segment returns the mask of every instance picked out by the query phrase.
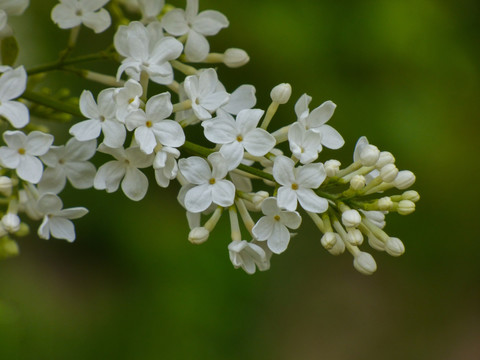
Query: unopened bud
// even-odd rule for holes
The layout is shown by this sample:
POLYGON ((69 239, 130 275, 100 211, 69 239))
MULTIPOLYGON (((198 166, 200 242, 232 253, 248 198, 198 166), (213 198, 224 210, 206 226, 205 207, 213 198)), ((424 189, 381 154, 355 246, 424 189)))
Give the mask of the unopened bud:
POLYGON ((398 204, 397 212, 401 215, 407 215, 413 213, 415 210, 415 203, 409 200, 401 200, 398 204))
POLYGON ((383 181, 390 183, 390 182, 394 181, 398 174, 398 168, 393 164, 387 164, 380 169, 380 177, 381 177, 383 181))
POLYGON ((225 65, 231 68, 235 68, 240 67, 244 65, 250 61, 248 60, 250 60, 248 55, 244 50, 236 48, 228 48, 224 53, 224 57, 223 61, 225 65))
POLYGON ((365 177, 362 175, 355 175, 350 181, 350 187, 354 190, 361 190, 364 186, 365 188, 366 181, 365 177))
POLYGON ((377 267, 376 263, 374 259, 371 254, 364 252, 360 252, 355 256, 354 260, 353 265, 356 270, 365 275, 370 275, 374 273, 376 271, 377 267))
POLYGON ((18 215, 16 214, 11 213, 7 213, 2 217, 1 221, 4 228, 7 232, 12 233, 18 231, 20 228, 20 219, 18 215))
POLYGON ((415 176, 411 171, 407 170, 401 170, 403 171, 399 171, 399 172, 393 183, 396 188, 402 190, 407 188, 414 184, 415 180, 416 180, 415 176))
POLYGON ((283 83, 278 85, 273 88, 270 94, 272 101, 279 104, 283 104, 287 103, 290 98, 292 91, 291 85, 287 83, 283 83))
POLYGON ((388 241, 386 242, 385 246, 385 250, 389 255, 394 256, 398 256, 402 255, 405 251, 405 248, 403 242, 399 239, 394 237, 390 237, 388 241))
POLYGON ((347 241, 351 244, 355 246, 360 246, 363 242, 363 236, 360 230, 356 229, 349 229, 347 233, 347 241))
POLYGON ((204 227, 196 227, 191 230, 188 236, 188 239, 191 243, 196 244, 201 244, 205 242, 208 238, 210 232, 204 227))
POLYGON ((393 155, 390 152, 386 151, 381 151, 378 159, 376 165, 377 168, 380 169, 384 167, 386 165, 395 163, 395 159, 393 155))
POLYGON ((13 186, 11 178, 10 178, 6 176, 0 176, 0 193, 5 196, 8 197, 12 194, 12 188, 13 186))
POLYGON ((375 165, 379 157, 380 152, 378 148, 375 146, 370 144, 366 144, 363 148, 360 153, 360 162, 365 166, 371 166, 375 165))
POLYGON ((264 200, 269 197, 269 193, 265 191, 258 191, 253 195, 252 202, 255 208, 255 209, 259 210, 261 209, 261 205, 264 200))
POLYGON ((420 200, 420 196, 417 191, 412 190, 408 190, 402 194, 402 198, 406 200, 410 200, 411 201, 416 202, 420 200))
POLYGON ((326 172, 327 177, 332 177, 336 176, 339 171, 341 164, 338 160, 336 160, 332 159, 334 160, 329 160, 324 163, 324 167, 326 172))
POLYGON ((327 250, 331 250, 335 245, 337 241, 337 238, 335 233, 331 232, 327 232, 322 236, 321 241, 321 243, 323 247, 327 250))
POLYGON ((388 211, 392 209, 393 203, 390 197, 383 197, 379 199, 378 198, 377 206, 378 204, 378 209, 381 211, 388 211))
POLYGON ((368 244, 374 249, 378 251, 384 251, 385 249, 385 243, 376 237, 371 234, 368 237, 368 244))
POLYGON ((360 224, 361 220, 361 217, 358 211, 353 209, 349 209, 351 210, 347 210, 342 213, 342 223, 343 223, 345 227, 356 227, 360 224))
POLYGON ((329 253, 336 256, 342 254, 345 250, 345 244, 339 234, 335 233, 334 234, 336 241, 334 245, 331 249, 326 249, 330 252, 329 253))

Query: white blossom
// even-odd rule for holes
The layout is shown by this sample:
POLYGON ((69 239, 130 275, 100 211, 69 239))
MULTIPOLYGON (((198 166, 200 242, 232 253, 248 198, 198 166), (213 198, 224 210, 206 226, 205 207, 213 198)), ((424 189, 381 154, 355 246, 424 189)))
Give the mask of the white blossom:
POLYGON ((73 223, 69 220, 80 218, 89 212, 85 207, 79 207, 63 209, 63 204, 61 200, 56 194, 47 193, 38 198, 37 209, 44 215, 43 220, 38 230, 39 237, 47 240, 52 236, 59 239, 64 239, 72 243, 75 239, 75 231, 73 223))
POLYGON ((126 134, 125 126, 115 118, 116 108, 115 103, 113 99, 114 89, 105 89, 100 92, 97 99, 98 105, 95 101, 91 92, 87 90, 83 91, 80 98, 80 109, 82 114, 89 119, 73 125, 70 129, 70 134, 80 141, 87 141, 98 138, 103 131, 104 138, 103 141, 105 145, 113 148, 117 148, 122 146, 125 140, 126 134))
POLYGON ((294 123, 289 129, 288 134, 289 146, 292 153, 302 164, 307 164, 317 159, 318 157, 318 149, 321 148, 321 135, 311 130, 306 130, 302 124, 298 123, 294 123))
POLYGON ((42 162, 38 158, 38 156, 44 155, 49 149, 54 139, 52 135, 38 131, 34 131, 26 135, 20 131, 4 131, 3 138, 7 146, 0 147, 0 162, 5 168, 15 169, 18 176, 24 180, 35 184, 39 182, 42 176, 43 170, 42 162))
POLYGON ((208 55, 210 47, 208 41, 205 36, 210 36, 215 35, 223 28, 228 27, 229 23, 227 18, 218 11, 208 10, 198 13, 198 0, 187 0, 186 9, 175 9, 166 13, 162 20, 162 25, 167 32, 175 36, 188 35, 185 47, 185 54, 188 60, 194 62, 202 61, 208 55))
POLYGON ((125 70, 128 75, 139 82, 141 72, 146 72, 151 80, 160 84, 170 84, 173 80, 173 70, 169 61, 178 58, 182 52, 183 46, 179 41, 172 37, 164 37, 159 22, 152 22, 146 27, 141 23, 137 21, 133 21, 127 26, 123 25, 119 27, 114 37, 114 45, 119 54, 125 57, 117 72, 117 80, 125 70))
POLYGON ((131 200, 138 201, 144 197, 148 188, 148 178, 138 169, 148 167, 152 165, 153 158, 153 154, 148 155, 141 151, 139 147, 131 147, 127 149, 119 148, 116 149, 100 144, 98 151, 112 155, 115 159, 104 164, 99 168, 94 180, 94 185, 95 189, 103 190, 104 189, 108 192, 116 192, 121 182, 121 187, 126 196, 131 200))
POLYGON ((328 207, 328 201, 315 193, 312 189, 316 189, 322 184, 326 177, 325 170, 322 163, 315 163, 309 164, 295 168, 294 161, 284 156, 276 156, 273 168, 273 175, 275 179, 281 186, 278 190, 277 202, 279 206, 290 211, 297 210, 297 200, 305 210, 316 213, 322 213, 326 211, 328 207))
POLYGON ((177 175, 178 167, 176 159, 178 159, 180 155, 180 151, 175 148, 170 147, 166 146, 162 146, 160 150, 156 151, 155 158, 153 163, 153 167, 155 172, 155 178, 158 185, 165 188, 169 186, 170 180, 174 179, 177 175))
POLYGON ((109 0, 60 0, 60 3, 55 6, 52 10, 51 15, 53 22, 63 29, 68 29, 83 24, 98 33, 102 32, 110 26, 111 22, 111 17, 107 10, 103 9, 103 6, 109 2, 109 0))
POLYGON ((208 160, 212 167, 210 167, 206 160, 200 157, 193 156, 186 159, 180 159, 178 165, 181 172, 187 181, 195 186, 190 189, 186 192, 184 201, 186 209, 191 212, 196 213, 204 211, 213 203, 225 207, 233 205, 235 194, 235 187, 231 181, 224 179, 228 171, 227 164, 223 156, 219 153, 213 153, 208 156, 208 160))
POLYGON ((262 211, 265 216, 261 217, 253 228, 252 231, 256 239, 260 241, 268 240, 267 241, 268 248, 274 253, 279 254, 286 250, 290 240, 291 235, 287 228, 296 229, 301 225, 301 218, 298 212, 281 210, 278 206, 275 198, 271 197, 263 200, 261 207, 262 211))
POLYGON ((28 124, 29 120, 29 112, 27 107, 22 103, 12 100, 23 94, 26 88, 27 76, 26 72, 23 66, 21 66, 14 69, 7 68, 7 69, 0 78, 0 116, 2 116, 9 121, 12 126, 16 128, 21 128, 28 124))
POLYGON ((143 93, 142 87, 139 82, 133 79, 129 79, 124 85, 124 87, 115 89, 113 97, 116 106, 115 107, 116 110, 115 115, 119 121, 124 122, 127 115, 136 110, 143 104, 141 100, 141 96, 143 93))
POLYGON ((40 158, 47 167, 44 172, 41 180, 38 185, 39 190, 43 193, 49 192, 57 194, 65 187, 67 177, 73 187, 80 189, 84 189, 92 187, 96 171, 95 166, 88 161, 96 152, 96 140, 81 142, 72 137, 65 145, 59 146, 52 146, 48 152, 40 158))
POLYGON ((231 242, 228 247, 230 259, 232 263, 235 268, 242 268, 246 273, 250 274, 254 274, 256 270, 256 267, 258 267, 260 271, 265 270, 269 268, 269 261, 266 253, 259 245, 243 240, 239 241, 237 240, 231 242))

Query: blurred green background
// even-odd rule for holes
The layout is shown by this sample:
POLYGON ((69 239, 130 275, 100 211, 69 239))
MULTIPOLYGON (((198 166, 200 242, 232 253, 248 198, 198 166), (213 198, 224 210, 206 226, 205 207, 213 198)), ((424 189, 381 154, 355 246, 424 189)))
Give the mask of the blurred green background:
MULTIPOLYGON (((340 131, 347 142, 342 151, 324 151, 322 161, 335 157, 348 164, 357 138, 365 134, 372 143, 395 154, 398 168, 412 170, 418 178, 414 188, 422 195, 415 213, 405 218, 392 213, 388 218, 387 232, 404 240, 407 252, 398 259, 373 251, 379 271, 369 278, 354 271, 349 253, 335 258, 321 248, 320 235, 307 219, 285 253, 272 259, 272 270, 250 276, 232 267, 228 257, 229 229, 225 220, 203 246, 192 246, 186 239, 188 232, 183 210, 176 202, 176 186, 166 191, 152 185, 147 198, 135 204, 122 195, 95 191, 69 192, 63 197, 66 207, 85 205, 91 214, 76 222, 77 240, 73 245, 59 240, 44 241, 33 237, 20 240, 21 256, 0 263, 0 359, 443 359, 480 359, 480 239, 478 235, 479 173, 478 149, 480 104, 479 57, 480 3, 476 0, 373 0, 359 1, 201 0, 200 9, 218 9, 230 19, 230 27, 211 39, 212 51, 236 46, 248 50, 252 62, 240 69, 219 68, 220 77, 230 90, 245 82, 256 85, 259 108, 268 106, 270 88, 285 81, 293 86, 292 100, 277 114, 272 127, 294 120, 293 104, 305 92, 313 97, 311 109, 330 99, 339 105, 330 124, 340 131)), ((33 0, 25 15, 12 21, 22 47, 21 62, 27 66, 53 61, 69 35, 53 26, 48 15, 56 1, 33 0)), ((90 29, 82 28, 80 43, 101 50, 112 31, 94 38, 90 29)), ((71 75, 55 74, 52 80, 74 81, 71 75)), ((115 65, 98 65, 113 74, 115 65)))

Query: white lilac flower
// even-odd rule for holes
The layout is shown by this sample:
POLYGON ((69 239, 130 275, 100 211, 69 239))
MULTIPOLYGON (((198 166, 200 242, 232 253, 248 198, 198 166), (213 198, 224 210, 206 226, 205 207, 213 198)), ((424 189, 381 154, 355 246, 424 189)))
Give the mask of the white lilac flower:
POLYGON ((20 131, 7 131, 3 133, 3 138, 7 146, 0 147, 0 163, 5 167, 11 169, 15 169, 18 176, 24 180, 35 184, 39 182, 42 176, 43 170, 43 166, 41 161, 37 157, 46 154, 54 140, 52 135, 38 131, 34 131, 26 135, 20 131))
POLYGON ((152 22, 146 27, 141 23, 137 21, 133 21, 127 26, 123 25, 119 27, 114 37, 114 44, 116 49, 119 54, 125 57, 117 72, 117 79, 119 79, 124 71, 131 77, 139 81, 141 72, 146 72, 151 80, 157 83, 166 85, 172 83, 173 79, 173 69, 169 61, 178 58, 182 52, 183 46, 179 41, 172 37, 164 37, 159 22, 152 22))
POLYGON ((192 101, 192 109, 196 117, 201 120, 209 119, 213 116, 211 114, 223 105, 227 103, 229 99, 229 96, 227 92, 218 87, 219 83, 217 74, 214 69, 208 69, 203 71, 198 75, 192 75, 185 78, 184 85, 185 96, 192 101))
MULTIPOLYGON (((320 134, 321 136, 321 144, 326 147, 332 149, 340 149, 344 144, 343 137, 333 128, 329 125, 326 124, 333 114, 336 106, 333 102, 327 101, 322 104, 310 112, 308 107, 312 98, 306 94, 303 94, 299 99, 295 105, 295 112, 299 122, 303 124, 307 130, 311 130, 320 134)), ((323 148, 320 146, 319 151, 323 148)))
POLYGON ((168 187, 170 180, 176 178, 178 170, 177 160, 180 155, 180 151, 175 148, 163 146, 160 150, 156 151, 155 158, 153 163, 153 167, 155 172, 155 178, 158 185, 165 188, 168 187))
POLYGON ((9 121, 12 126, 16 128, 21 128, 28 124, 29 120, 29 112, 27 107, 22 103, 12 100, 22 95, 26 88, 27 75, 23 65, 13 70, 9 68, 6 70, 0 78, 0 115, 9 121))
POLYGON ((142 22, 149 23, 157 20, 157 16, 159 15, 163 8, 165 4, 165 0, 138 0, 138 6, 142 14, 142 22))
POLYGON ((259 245, 243 240, 239 241, 237 240, 231 242, 228 247, 230 260, 235 268, 242 268, 246 273, 250 274, 254 274, 256 270, 256 266, 261 271, 269 269, 269 260, 266 253, 259 245))
POLYGON ((73 223, 69 220, 80 218, 89 212, 85 207, 79 207, 63 209, 63 204, 60 198, 56 195, 49 193, 43 195, 38 199, 37 208, 43 215, 43 220, 38 230, 38 234, 40 238, 49 240, 51 236, 58 239, 64 239, 70 242, 75 241, 75 231, 73 223))
POLYGON ((321 135, 311 130, 306 130, 302 124, 298 123, 294 123, 289 129, 288 134, 289 146, 292 153, 302 164, 306 164, 312 162, 318 158, 318 149, 321 148, 321 135))
POLYGON ((11 15, 17 16, 22 14, 29 5, 29 0, 0 0, 0 36, 3 37, 11 35, 11 30, 7 23, 8 23, 8 16, 13 16, 11 15))
POLYGON ((110 193, 116 191, 121 183, 121 187, 126 196, 132 200, 137 201, 141 200, 146 194, 148 187, 148 178, 138 169, 148 167, 152 165, 153 158, 153 154, 147 155, 141 151, 139 147, 131 147, 127 149, 119 148, 110 148, 101 143, 97 151, 112 155, 115 159, 104 164, 99 168, 94 180, 94 188, 100 190, 105 190, 110 193))
POLYGON ((228 170, 226 161, 220 153, 213 153, 208 156, 208 160, 212 167, 210 167, 206 160, 200 157, 193 156, 186 159, 180 159, 178 165, 181 172, 187 181, 195 186, 188 190, 185 195, 184 204, 186 209, 191 212, 196 213, 204 211, 213 203, 223 207, 227 207, 233 205, 235 194, 235 187, 232 182, 224 179, 227 174, 228 170))
POLYGON ((228 161, 230 171, 239 165, 243 158, 244 150, 255 156, 262 156, 269 152, 275 145, 275 138, 265 130, 257 127, 258 123, 264 112, 263 110, 255 109, 246 109, 239 112, 235 120, 229 114, 225 113, 216 118, 202 122, 204 129, 205 138, 217 144, 222 144, 220 152, 228 161))
POLYGON ((95 166, 88 161, 96 152, 96 140, 81 142, 72 137, 65 145, 59 146, 52 146, 48 152, 40 158, 47 167, 44 172, 41 180, 38 185, 38 189, 43 193, 49 192, 57 194, 65 187, 67 177, 73 187, 80 189, 84 189, 92 187, 96 171, 95 166))
POLYGON ((126 126, 129 131, 135 130, 135 139, 141 150, 147 154, 151 154, 157 144, 174 148, 183 145, 185 141, 185 136, 182 128, 176 121, 165 119, 172 114, 173 107, 170 100, 170 92, 165 92, 151 97, 146 104, 145 111, 141 109, 136 110, 126 117, 126 126))
POLYGON ((298 201, 304 210, 316 213, 322 213, 328 209, 328 201, 315 193, 312 189, 316 189, 322 184, 326 177, 326 174, 322 163, 315 163, 309 164, 295 168, 294 161, 284 155, 275 157, 273 168, 273 175, 275 179, 281 186, 278 190, 277 202, 279 206, 290 211, 296 210, 298 201))
POLYGON ((83 91, 80 98, 80 109, 82 114, 89 119, 73 125, 70 129, 70 134, 80 141, 87 141, 98 138, 103 131, 104 138, 103 142, 108 146, 113 148, 117 148, 122 146, 125 140, 126 134, 125 126, 115 118, 116 106, 113 97, 114 89, 105 89, 100 92, 97 99, 98 105, 95 101, 91 92, 87 90, 83 91))
POLYGON ((83 24, 98 33, 102 32, 110 26, 111 22, 111 17, 107 10, 103 9, 103 6, 109 2, 109 0, 60 0, 60 3, 55 6, 52 10, 51 15, 52 20, 62 29, 66 29, 73 28, 81 24, 83 24))
POLYGON ((175 36, 188 35, 185 47, 185 54, 188 60, 194 62, 202 61, 208 55, 210 48, 208 41, 205 37, 215 35, 223 28, 228 27, 229 23, 227 18, 218 11, 208 10, 198 13, 198 0, 187 0, 186 9, 175 9, 166 13, 162 20, 162 25, 167 32, 175 36))
POLYGON ((143 91, 142 87, 139 82, 133 79, 129 79, 124 85, 124 87, 115 89, 113 97, 116 105, 116 116, 119 121, 124 122, 127 115, 134 111, 138 109, 142 103, 141 98, 143 91))
POLYGON ((265 216, 261 217, 253 228, 252 231, 256 239, 260 241, 268 240, 267 241, 268 248, 274 253, 279 254, 286 250, 290 240, 291 235, 287 228, 296 229, 301 225, 301 218, 298 212, 281 210, 277 203, 276 198, 271 197, 263 200, 261 207, 262 211, 265 216))

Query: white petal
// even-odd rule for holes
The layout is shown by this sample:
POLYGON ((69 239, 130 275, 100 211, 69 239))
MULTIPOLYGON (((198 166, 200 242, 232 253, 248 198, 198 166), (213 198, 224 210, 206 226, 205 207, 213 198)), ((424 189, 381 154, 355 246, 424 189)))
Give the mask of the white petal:
POLYGON ((27 76, 26 72, 23 66, 21 66, 15 69, 5 72, 0 78, 0 99, 2 102, 14 99, 21 95, 25 90, 26 86, 27 76))
POLYGON ((135 130, 135 138, 137 142, 140 146, 140 148, 144 153, 149 154, 153 153, 154 148, 157 144, 157 142, 153 133, 152 130, 144 126, 140 127, 135 130))
POLYGON ((100 190, 105 190, 110 193, 117 190, 124 175, 126 170, 124 166, 118 161, 113 160, 108 162, 104 164, 99 168, 97 173, 94 179, 94 188, 100 190))
POLYGON ((104 136, 104 142, 107 146, 115 148, 121 147, 124 143, 126 137, 126 133, 125 126, 121 123, 116 120, 105 120, 101 125, 104 136))
POLYGON ((185 18, 185 11, 182 9, 173 9, 164 15, 162 21, 162 25, 165 30, 169 33, 175 36, 179 36, 183 35, 187 33, 189 29, 187 22, 185 18))
POLYGON ((255 129, 264 113, 264 111, 259 109, 244 109, 237 114, 236 121, 239 130, 243 135, 255 129))
POLYGON ((81 189, 85 189, 89 188, 93 186, 93 182, 96 172, 95 166, 89 162, 84 161, 80 162, 72 162, 65 165, 65 170, 66 175, 74 188, 81 189))
POLYGON ((228 103, 221 108, 227 112, 235 115, 239 113, 242 109, 249 109, 255 106, 256 102, 255 91, 256 93, 255 87, 251 85, 242 85, 234 91, 230 96, 228 103))
POLYGON ((280 209, 277 204, 277 199, 273 197, 269 197, 262 202, 261 207, 262 211, 264 215, 269 215, 273 216, 279 214, 281 210, 280 209))
POLYGON ((47 193, 47 194, 42 195, 38 200, 37 205, 38 211, 39 211, 44 214, 50 214, 55 213, 61 210, 63 206, 63 204, 60 198, 56 195, 47 193))
POLYGON ((290 234, 286 227, 279 222, 275 221, 272 233, 268 240, 267 244, 270 250, 274 253, 279 254, 285 251, 288 246, 290 239, 290 234))
POLYGON ((165 93, 159 94, 154 96, 149 99, 146 105, 146 114, 149 119, 156 120, 162 120, 166 118, 171 115, 173 108, 171 101, 171 97, 170 93, 166 92, 165 93))
POLYGON ((126 171, 125 177, 121 184, 122 189, 126 196, 130 199, 136 201, 143 199, 148 189, 148 180, 146 176, 142 172, 136 168, 129 166, 126 171))
POLYGON ((255 156, 262 156, 268 153, 275 145, 276 141, 273 136, 263 129, 258 128, 249 132, 245 136, 243 140, 243 144, 246 150, 251 154, 255 156))
POLYGON ((51 134, 47 134, 40 131, 33 131, 28 134, 25 149, 27 153, 36 156, 44 155, 48 151, 50 147, 53 142, 54 138, 51 134))
POLYGON ((18 176, 24 180, 28 181, 34 184, 38 183, 42 177, 43 169, 43 165, 41 161, 37 158, 33 156, 28 155, 24 155, 21 160, 16 170, 18 176))
POLYGON ((86 120, 73 125, 68 132, 79 141, 86 141, 98 138, 101 132, 102 128, 101 124, 99 120, 92 119, 90 120, 86 120))
POLYGON ((236 125, 234 120, 227 118, 215 118, 215 119, 203 121, 202 125, 204 128, 204 134, 207 139, 212 142, 216 144, 224 144, 236 141, 237 131, 236 125))
POLYGON ((308 164, 298 169, 297 176, 297 180, 298 184, 302 187, 308 188, 312 188, 316 189, 322 184, 326 177, 326 173, 323 164, 319 163, 313 164, 308 164))
POLYGON ((318 127, 326 123, 330 119, 334 112, 336 105, 331 101, 326 101, 321 105, 313 110, 309 115, 307 119, 307 123, 309 128, 313 128, 318 127))
POLYGON ((273 171, 273 175, 275 179, 278 183, 282 185, 289 186, 296 181, 293 174, 294 164, 293 160, 285 156, 281 155, 275 158, 274 162, 273 171))
POLYGON ((188 38, 185 47, 185 54, 188 60, 194 62, 199 62, 205 59, 209 52, 210 48, 209 44, 206 38, 202 35, 192 30, 190 30, 188 34, 188 38))
POLYGON ((81 113, 86 117, 92 119, 98 119, 100 116, 97 104, 95 101, 93 96, 91 92, 87 90, 84 90, 80 96, 79 105, 81 113))
POLYGON ((216 181, 216 183, 212 185, 212 199, 214 203, 224 207, 227 207, 232 205, 234 201, 235 195, 235 186, 230 181, 226 180, 219 180, 221 181, 216 181))
POLYGON ((102 8, 97 12, 90 12, 85 14, 82 18, 84 25, 92 29, 97 33, 103 32, 105 30, 111 25, 111 18, 107 10, 102 8))
POLYGON ((253 228, 252 231, 256 239, 261 241, 266 240, 269 238, 273 231, 274 224, 275 220, 274 220, 270 217, 266 216, 262 216, 257 222, 253 228))
POLYGON ((205 184, 203 185, 196 186, 188 191, 185 196, 185 206, 188 211, 195 213, 201 212, 207 209, 211 205, 212 201, 212 190, 211 185, 205 184))
POLYGON ((301 188, 297 190, 297 194, 298 200, 302 208, 308 211, 316 213, 321 213, 325 212, 328 208, 328 201, 325 199, 320 197, 316 194, 310 189, 301 188))
POLYGON ((199 157, 194 156, 184 159, 180 159, 178 163, 179 168, 182 174, 186 179, 190 183, 198 185, 208 183, 212 176, 210 168, 208 164, 204 159, 199 157))
POLYGON ((212 167, 212 177, 216 179, 223 179, 227 174, 228 170, 226 161, 224 157, 219 152, 215 152, 215 153, 210 154, 207 159, 211 163, 212 167))
POLYGON ((43 193, 51 192, 52 193, 57 194, 63 190, 66 184, 66 177, 63 167, 58 167, 54 168, 48 167, 43 173, 41 180, 38 185, 38 189, 43 193))
POLYGON ((243 159, 244 153, 244 148, 239 142, 235 141, 228 144, 224 144, 220 149, 220 153, 224 158, 227 165, 228 172, 238 167, 243 159))
POLYGON ((194 20, 192 24, 192 28, 199 33, 203 35, 210 36, 215 35, 223 28, 228 27, 229 23, 227 18, 219 12, 214 10, 206 10, 197 15, 194 20))
POLYGON ((295 105, 295 112, 297 116, 298 119, 302 119, 306 117, 308 115, 309 111, 308 106, 312 99, 311 97, 306 94, 303 94, 297 101, 295 105))
POLYGON ((0 162, 3 166, 7 168, 14 169, 19 165, 21 158, 21 156, 16 149, 11 149, 5 146, 0 148, 0 162))
POLYGON ((6 118, 10 122, 13 127, 17 128, 21 128, 28 124, 29 120, 29 112, 27 106, 19 102, 13 101, 3 101, 0 106, 0 115, 6 118))
POLYGON ((96 142, 97 141, 93 140, 82 142, 72 137, 67 143, 65 147, 65 156, 67 160, 84 161, 88 160, 96 153, 96 142))
POLYGON ((277 202, 279 207, 284 208, 290 211, 294 211, 297 207, 297 196, 296 191, 295 191, 289 187, 285 186, 283 186, 278 189, 277 198, 277 202))
POLYGON ((59 217, 52 217, 49 221, 49 227, 51 235, 55 238, 60 239, 64 239, 72 243, 75 239, 75 232, 73 223, 70 220, 59 217))
POLYGON ((51 15, 53 22, 57 24, 61 29, 65 29, 72 28, 81 24, 81 19, 75 13, 75 9, 61 3, 55 6, 52 10, 51 15))
POLYGON ((341 148, 344 144, 344 140, 343 138, 337 130, 328 125, 322 125, 319 129, 320 134, 322 135, 321 139, 321 143, 326 147, 332 149, 337 149, 341 148))
POLYGON ((155 136, 160 143, 165 146, 174 147, 179 147, 185 143, 185 135, 181 126, 177 122, 170 120, 164 120, 157 123, 153 126, 153 132, 155 136))
POLYGON ((298 212, 294 211, 281 211, 279 215, 282 223, 286 226, 291 229, 297 229, 300 225, 302 221, 302 219, 298 212))

